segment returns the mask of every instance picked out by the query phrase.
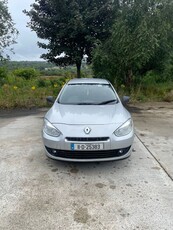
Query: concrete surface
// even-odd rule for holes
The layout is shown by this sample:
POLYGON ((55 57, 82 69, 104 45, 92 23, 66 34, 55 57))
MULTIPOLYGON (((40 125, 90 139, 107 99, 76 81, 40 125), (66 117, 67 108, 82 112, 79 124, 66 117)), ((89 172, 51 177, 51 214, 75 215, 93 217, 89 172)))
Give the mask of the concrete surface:
POLYGON ((150 152, 173 180, 173 103, 168 103, 156 102, 154 103, 137 104, 130 107, 130 111, 131 110, 135 124, 136 129, 136 133, 141 141, 150 152))
MULTIPOLYGON (((102 163, 67 163, 50 160, 45 156, 41 138, 41 130, 44 111, 27 116, 13 117, 3 114, 0 119, 0 226, 0 230, 21 230, 42 229, 49 230, 66 229, 83 230, 88 229, 125 230, 173 230, 173 183, 171 177, 172 169, 169 165, 172 149, 172 144, 171 139, 165 130, 162 136, 154 136, 155 124, 153 129, 144 130, 141 124, 143 123, 141 115, 135 106, 132 110, 137 129, 138 137, 135 138, 133 153, 131 158, 123 161, 102 163), (153 145, 148 141, 152 138, 153 141, 165 136, 168 138, 167 145, 162 143, 160 139, 153 145), (167 158, 161 159, 159 151, 164 147, 166 150, 167 158), (168 165, 168 168, 164 169, 163 164, 168 165), (150 135, 147 140, 148 133, 150 135)), ((149 126, 145 125, 146 129, 152 125, 149 122, 149 126)), ((172 125, 170 115, 170 126, 172 125)))

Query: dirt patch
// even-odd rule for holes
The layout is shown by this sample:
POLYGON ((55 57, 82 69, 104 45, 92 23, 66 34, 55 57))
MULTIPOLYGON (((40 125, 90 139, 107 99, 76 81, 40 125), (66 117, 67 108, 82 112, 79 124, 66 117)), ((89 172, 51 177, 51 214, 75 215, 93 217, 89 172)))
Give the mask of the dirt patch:
POLYGON ((102 188, 106 186, 107 185, 100 183, 98 183, 94 185, 98 188, 102 188))
POLYGON ((72 168, 70 171, 70 173, 75 174, 76 174, 80 171, 76 168, 72 168))
POLYGON ((48 108, 29 108, 31 109, 23 108, 21 108, 16 109, 12 109, 4 110, 6 109, 2 110, 1 108, 0 113, 0 118, 5 118, 20 117, 25 116, 34 115, 38 114, 42 112, 46 113, 48 110, 48 108))
POLYGON ((161 102, 149 102, 147 103, 138 103, 131 105, 129 105, 128 109, 131 113, 133 118, 135 127, 137 127, 138 130, 141 137, 142 138, 149 135, 151 133, 156 136, 163 136, 169 138, 169 137, 173 137, 172 128, 173 130, 173 103, 161 102), (135 111, 134 107, 135 108, 137 109, 135 111), (139 111, 141 112, 139 114, 138 110, 139 111))
POLYGON ((88 213, 88 209, 86 208, 80 208, 76 210, 74 214, 74 220, 79 223, 83 223, 83 224, 87 223, 90 217, 90 215, 88 213))

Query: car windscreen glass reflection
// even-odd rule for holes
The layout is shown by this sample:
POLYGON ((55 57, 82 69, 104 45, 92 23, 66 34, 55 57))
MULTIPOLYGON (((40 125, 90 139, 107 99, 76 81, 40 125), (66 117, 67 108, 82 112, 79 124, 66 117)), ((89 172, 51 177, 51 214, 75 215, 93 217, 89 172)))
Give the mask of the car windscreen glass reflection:
POLYGON ((84 105, 100 105, 112 103, 117 103, 117 98, 111 86, 107 84, 68 84, 64 89, 58 101, 61 104, 65 104, 84 105))

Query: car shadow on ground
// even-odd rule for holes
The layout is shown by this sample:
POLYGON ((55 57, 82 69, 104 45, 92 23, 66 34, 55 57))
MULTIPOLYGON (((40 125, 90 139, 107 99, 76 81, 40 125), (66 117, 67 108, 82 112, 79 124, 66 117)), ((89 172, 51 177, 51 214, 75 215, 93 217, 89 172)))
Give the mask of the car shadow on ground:
POLYGON ((89 172, 93 173, 95 172, 93 171, 102 173, 104 172, 103 168, 104 169, 108 172, 110 169, 110 171, 113 169, 119 169, 129 167, 129 165, 131 161, 132 156, 128 158, 123 160, 122 160, 98 162, 71 162, 59 161, 48 158, 46 160, 46 164, 50 167, 52 172, 61 171, 61 172, 65 171, 70 173, 68 174, 76 174, 79 172, 89 172))

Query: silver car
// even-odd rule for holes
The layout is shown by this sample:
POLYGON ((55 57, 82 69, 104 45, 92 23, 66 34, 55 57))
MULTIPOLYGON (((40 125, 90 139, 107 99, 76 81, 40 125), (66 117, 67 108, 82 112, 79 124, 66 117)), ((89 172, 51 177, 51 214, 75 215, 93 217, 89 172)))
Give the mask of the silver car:
MULTIPOLYGON (((69 81, 61 90, 56 100, 55 101, 51 96, 46 99, 54 104, 44 117, 43 140, 47 156, 53 159, 67 161, 85 162, 102 161, 108 161, 124 159, 130 156, 134 137, 134 131, 133 122, 130 114, 124 107, 111 83, 103 79, 74 79, 69 81)), ((124 102, 128 100, 128 98, 124 96, 124 102)))

